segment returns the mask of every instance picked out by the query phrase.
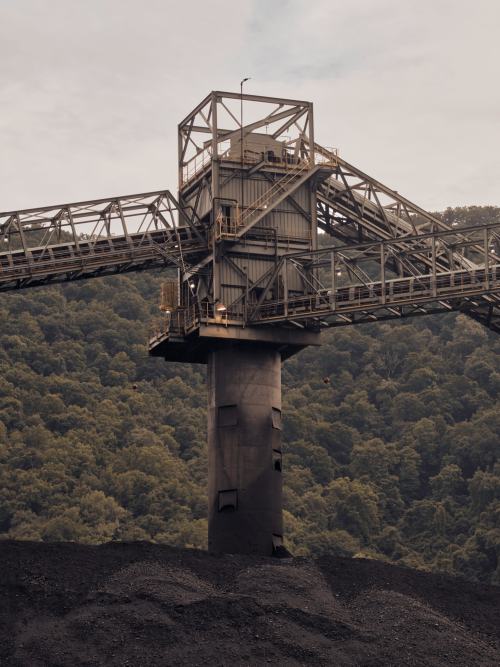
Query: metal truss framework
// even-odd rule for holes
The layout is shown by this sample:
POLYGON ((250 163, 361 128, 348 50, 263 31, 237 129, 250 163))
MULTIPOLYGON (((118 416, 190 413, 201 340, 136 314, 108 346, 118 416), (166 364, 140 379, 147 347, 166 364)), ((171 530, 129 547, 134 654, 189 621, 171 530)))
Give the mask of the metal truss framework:
POLYGON ((249 95, 239 95, 235 93, 214 91, 203 100, 178 126, 179 147, 179 189, 208 172, 214 159, 237 162, 242 164, 259 163, 262 157, 246 145, 245 141, 252 132, 260 131, 292 148, 294 158, 307 157, 309 146, 313 141, 313 127, 312 104, 308 102, 280 98, 249 95), (259 114, 243 123, 242 102, 260 102, 259 114), (262 111, 262 104, 267 108, 262 111), (233 150, 236 142, 237 149, 233 150))
POLYGON ((328 327, 457 310, 462 311, 493 330, 500 331, 500 285, 498 281, 500 258, 500 225, 496 224, 464 228, 454 228, 348 163, 337 155, 315 143, 315 154, 320 154, 334 166, 333 173, 317 185, 317 226, 334 239, 335 244, 312 253, 299 253, 282 258, 278 266, 259 284, 253 286, 260 294, 257 306, 249 311, 248 322, 253 324, 271 322, 316 323, 318 327, 328 327), (289 295, 285 283, 281 299, 271 300, 270 293, 277 275, 289 277, 295 272, 311 287, 308 296, 297 299, 289 295))
MULTIPOLYGON (((212 92, 179 125, 179 186, 183 193, 178 200, 167 190, 0 214, 0 291, 165 266, 177 267, 187 284, 195 277, 210 286, 219 256, 228 248, 248 254, 252 238, 261 238, 270 231, 262 226, 267 216, 286 202, 332 239, 332 247, 290 253, 278 259, 256 282, 249 281, 245 293, 227 305, 226 320, 238 326, 270 326, 279 324, 313 329, 459 309, 496 331, 500 328, 500 287, 498 283, 500 232, 497 224, 464 229, 450 226, 314 141, 312 103, 301 101, 230 93, 212 92), (213 188, 214 174, 223 165, 234 165, 229 180, 254 174, 269 181, 268 193, 238 209, 231 222, 224 218, 220 198, 213 188), (248 149, 245 138, 260 132, 284 144, 285 155, 263 155, 248 149), (306 183, 315 194, 314 210, 306 211, 295 198, 296 189, 306 183), (245 124, 237 106, 245 101, 267 104, 266 112, 254 117, 249 110, 245 124), (285 282, 296 274, 308 294, 298 299, 285 282), (210 191, 210 214, 202 210, 201 192, 204 187, 210 191), (270 165, 283 176, 279 179, 269 176, 270 165), (282 285, 276 290, 277 277, 285 278, 282 285)), ((191 326, 198 321, 214 321, 216 296, 201 303, 192 292, 188 308, 176 315, 191 326)))
POLYGON ((23 288, 52 283, 167 266, 175 266, 185 271, 186 263, 206 249, 206 233, 191 210, 180 208, 174 196, 168 191, 153 192, 0 214, 0 291, 23 288))
POLYGON ((336 326, 457 310, 473 315, 487 310, 490 316, 489 327, 498 331, 499 322, 495 317, 500 301, 500 258, 493 249, 493 243, 498 241, 500 223, 495 224, 452 231, 440 231, 401 239, 352 245, 326 247, 311 253, 297 253, 283 257, 275 270, 289 277, 295 272, 311 284, 310 294, 306 296, 291 295, 285 283, 281 298, 271 300, 264 298, 249 312, 248 321, 255 324, 314 321, 320 326, 336 326), (442 250, 453 246, 451 262, 442 250), (394 271, 402 265, 408 268, 401 277, 394 271), (443 255, 448 266, 443 266, 443 255))

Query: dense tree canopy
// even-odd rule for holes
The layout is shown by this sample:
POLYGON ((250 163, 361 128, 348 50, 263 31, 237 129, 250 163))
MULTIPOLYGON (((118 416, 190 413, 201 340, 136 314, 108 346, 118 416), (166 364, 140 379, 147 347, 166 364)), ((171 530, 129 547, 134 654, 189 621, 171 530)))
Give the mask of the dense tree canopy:
MULTIPOLYGON (((337 553, 381 558, 417 567, 446 571, 500 584, 500 339, 463 315, 450 314, 391 323, 337 329, 324 334, 323 347, 305 350, 284 364, 285 519, 289 546, 295 554, 337 553)), ((161 274, 144 273, 1 295, 0 307, 0 536, 21 539, 99 542, 110 540, 148 540, 203 548, 206 543, 206 460, 205 367, 165 363, 147 356, 146 342, 149 323, 155 317, 161 274)), ((463 224, 500 217, 498 208, 449 209, 444 215, 463 224)))

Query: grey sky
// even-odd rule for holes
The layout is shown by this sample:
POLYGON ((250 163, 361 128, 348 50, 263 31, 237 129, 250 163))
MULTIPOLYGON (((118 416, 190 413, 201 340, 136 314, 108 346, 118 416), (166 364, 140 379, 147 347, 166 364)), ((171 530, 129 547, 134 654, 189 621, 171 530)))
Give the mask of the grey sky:
POLYGON ((0 210, 165 188, 176 189, 176 123, 212 89, 237 90, 242 76, 251 76, 247 91, 313 100, 317 139, 325 145, 338 147, 343 157, 431 211, 449 205, 500 204, 500 38, 500 0, 222 0, 173 2, 169 0, 0 0, 0 210))

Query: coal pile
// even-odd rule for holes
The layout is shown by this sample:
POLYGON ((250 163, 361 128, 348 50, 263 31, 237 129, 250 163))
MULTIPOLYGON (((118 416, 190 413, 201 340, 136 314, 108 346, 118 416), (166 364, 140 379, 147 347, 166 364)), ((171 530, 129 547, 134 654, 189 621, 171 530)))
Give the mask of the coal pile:
POLYGON ((0 666, 34 667, 215 665, 220 666, 302 665, 381 666, 425 665, 496 666, 500 665, 500 589, 392 566, 376 561, 327 557, 316 559, 272 559, 237 556, 212 556, 202 552, 141 543, 93 546, 0 541, 0 666))

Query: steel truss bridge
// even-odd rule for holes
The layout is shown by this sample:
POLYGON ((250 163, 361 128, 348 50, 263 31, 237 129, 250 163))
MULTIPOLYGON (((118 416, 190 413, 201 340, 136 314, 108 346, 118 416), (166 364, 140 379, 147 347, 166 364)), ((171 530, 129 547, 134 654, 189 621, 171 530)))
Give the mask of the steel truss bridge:
MULTIPOLYGON (((461 311, 495 331, 500 332, 500 223, 453 228, 343 160, 338 155, 316 144, 317 167, 328 163, 331 170, 318 185, 317 226, 326 234, 317 250, 284 254, 258 282, 249 286, 244 301, 229 304, 224 316, 226 324, 263 326, 267 324, 315 322, 320 328, 339 326, 441 312, 461 311), (280 271, 285 276, 295 273, 308 283, 307 295, 293 296, 283 284, 281 294, 269 299, 270 289, 280 271)), ((212 232, 191 207, 181 206, 171 192, 167 190, 41 208, 0 213, 0 292, 164 267, 175 267, 191 275, 198 266, 206 264, 212 232)), ((210 323, 217 319, 212 303, 196 303, 177 313, 170 326, 188 331, 199 322, 210 323)), ((269 231, 258 226, 258 221, 244 232, 250 237, 263 237, 269 231)), ((284 185, 276 188, 282 198, 299 207, 284 185)), ((232 238, 234 231, 221 226, 218 237, 232 238)), ((272 205, 258 212, 271 213, 272 205)))

